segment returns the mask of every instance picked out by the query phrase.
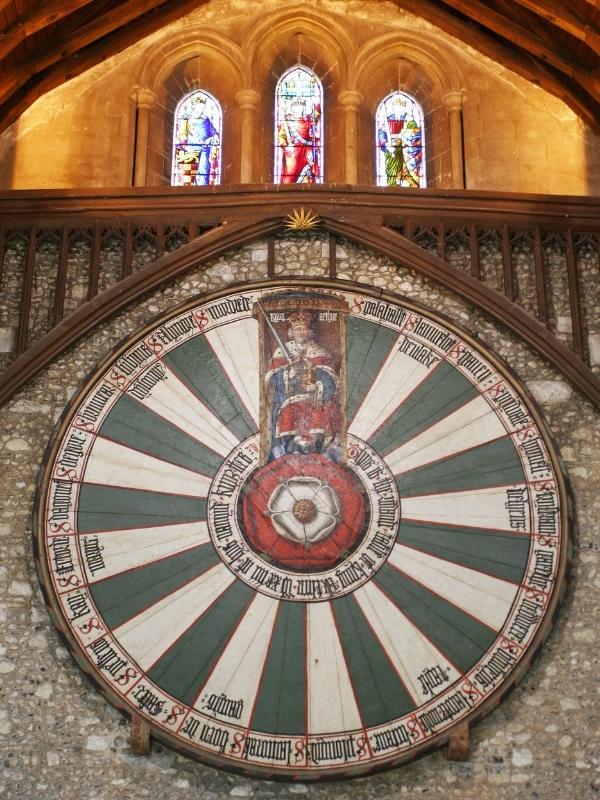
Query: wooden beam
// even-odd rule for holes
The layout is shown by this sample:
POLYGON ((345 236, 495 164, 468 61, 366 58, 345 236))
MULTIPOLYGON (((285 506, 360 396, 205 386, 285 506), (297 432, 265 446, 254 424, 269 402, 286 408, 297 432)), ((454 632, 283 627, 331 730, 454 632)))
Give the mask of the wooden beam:
POLYGON ((322 225, 324 229, 390 257, 406 268, 414 269, 482 309, 499 322, 507 327, 560 370, 572 383, 596 405, 600 407, 600 381, 583 362, 572 351, 549 332, 529 313, 483 283, 477 281, 468 273, 451 268, 434 254, 425 251, 391 229, 366 223, 353 225, 345 221, 323 218, 322 225))
POLYGON ((238 187, 218 186, 206 187, 201 193, 196 186, 186 190, 181 187, 74 189, 0 191, 0 219, 7 228, 28 228, 34 219, 39 227, 56 228, 68 223, 72 228, 93 227, 97 219, 105 221, 108 227, 133 221, 138 225, 153 225, 160 217, 171 223, 192 220, 200 229, 221 224, 223 219, 248 218, 253 204, 259 204, 266 214, 278 212, 284 217, 293 208, 309 202, 319 214, 330 213, 333 208, 342 209, 346 217, 359 220, 386 218, 391 225, 411 221, 413 226, 443 217, 450 225, 461 227, 475 221, 480 228, 493 227, 507 221, 512 228, 536 226, 564 230, 569 226, 578 231, 600 232, 600 197, 581 195, 557 195, 469 190, 433 189, 396 189, 382 192, 380 187, 316 184, 303 186, 255 184, 238 187))
MULTIPOLYGON (((451 13, 442 9, 429 0, 391 0, 397 5, 427 20, 451 35, 473 47, 480 52, 549 92, 562 100, 595 131, 600 133, 600 91, 596 86, 591 94, 579 84, 572 80, 550 72, 542 60, 513 47, 508 42, 502 43, 476 27, 458 19, 451 13)), ((587 77, 588 84, 593 84, 593 78, 587 77)))
MULTIPOLYGON (((67 33, 59 40, 57 45, 43 56, 33 58, 25 62, 14 72, 12 84, 22 85, 31 77, 44 71, 51 66, 82 50, 89 45, 123 27, 154 8, 155 12, 160 10, 164 0, 159 0, 158 6, 156 0, 129 0, 129 1, 105 14, 101 15, 71 35, 67 33)), ((0 101, 4 100, 5 90, 0 93, 0 101)))
POLYGON ((520 5, 532 11, 573 36, 589 45, 596 53, 600 53, 600 33, 593 28, 586 19, 575 12, 566 8, 564 3, 559 3, 554 0, 513 0, 520 5))
POLYGON ((471 275, 478 280, 481 280, 481 266, 479 252, 479 237, 477 223, 471 223, 469 236, 471 261, 471 275))
POLYGON ((3 58, 28 37, 45 28, 58 22, 80 8, 88 4, 94 0, 68 0, 64 3, 60 0, 56 0, 35 11, 28 17, 23 20, 16 20, 0 37, 0 59, 3 58))
POLYGON ((105 14, 100 15, 94 20, 71 34, 64 37, 55 48, 44 56, 29 62, 28 67, 31 75, 43 71, 56 62, 76 53, 104 36, 108 35, 119 29, 140 18, 147 12, 153 12, 157 14, 168 4, 168 0, 128 0, 105 14))
POLYGON ((544 258, 542 240, 542 235, 540 227, 536 226, 534 232, 534 255, 535 277, 536 293, 538 313, 539 319, 548 327, 548 309, 546 284, 544 258))
MULTIPOLYGON (((523 0, 523 4, 518 4, 512 0, 494 0, 494 6, 496 10, 510 19, 514 19, 542 41, 550 51, 560 52, 564 59, 571 59, 583 69, 587 70, 591 61, 596 57, 592 48, 587 52, 581 49, 581 45, 585 43, 581 38, 568 34, 560 27, 528 7, 528 2, 535 2, 539 4, 537 0, 523 0)), ((581 28, 590 27, 587 21, 581 16, 581 28)), ((557 0, 551 0, 556 4, 557 0)))
MULTIPOLYGON (((21 386, 67 347, 71 345, 80 337, 133 301, 201 264, 206 264, 223 253, 254 240, 266 238, 281 229, 284 217, 297 205, 298 189, 295 197, 292 191, 273 192, 279 201, 282 195, 287 195, 287 208, 270 214, 254 197, 247 198, 248 210, 256 215, 242 221, 230 217, 230 222, 210 231, 114 285, 76 310, 59 325, 35 343, 5 371, 0 389, 0 406, 21 386)), ((338 218, 322 217, 322 226, 325 231, 350 240, 393 259, 406 268, 414 269, 477 306, 521 337, 539 353, 549 360, 593 402, 600 406, 600 381, 573 352, 546 330, 530 313, 510 302, 507 298, 461 270, 450 268, 445 262, 378 223, 369 222, 370 207, 354 205, 356 222, 348 221, 345 209, 329 205, 328 191, 324 190, 323 208, 311 201, 311 206, 319 215, 331 207, 338 218)))
POLYGON ((54 305, 52 318, 54 326, 63 318, 68 265, 69 243, 69 239, 70 233, 67 225, 63 225, 62 232, 60 253, 55 288, 54 305))
POLYGON ((337 240, 335 235, 330 233, 328 241, 329 269, 329 278, 334 279, 337 277, 337 240))
POLYGON ((470 731, 468 722, 457 725, 449 737, 447 753, 447 760, 454 761, 460 762, 469 760, 470 750, 470 731))
POLYGON ((138 755, 149 755, 151 751, 151 730, 149 725, 142 717, 137 714, 131 714, 130 737, 130 744, 132 752, 138 755))
POLYGON ((561 49, 557 44, 556 48, 549 47, 535 34, 514 20, 510 20, 477 0, 451 0, 452 7, 469 17, 473 21, 486 27, 491 31, 503 37, 509 44, 516 45, 535 56, 550 64, 568 76, 580 79, 588 79, 588 73, 579 66, 568 59, 560 55, 561 49))
POLYGON ((32 295, 35 267, 35 260, 37 240, 37 234, 35 225, 29 230, 29 240, 21 291, 21 301, 15 351, 18 354, 24 353, 27 348, 32 295))
POLYGON ((269 236, 267 242, 267 275, 271 278, 275 276, 275 240, 274 236, 269 236))
POLYGON ((566 231, 565 240, 565 249, 566 253, 570 308, 571 310, 571 323, 573 342, 573 348, 576 354, 583 360, 584 358, 584 338, 583 323, 581 305, 581 296, 579 286, 579 279, 572 231, 570 228, 566 231))
POLYGON ((14 0, 0 0, 0 12, 2 12, 6 9, 12 4, 14 5, 14 0))
POLYGON ((503 280, 504 292, 507 298, 514 302, 516 298, 516 294, 513 270, 509 225, 505 223, 502 227, 502 251, 503 273, 503 280))
POLYGON ((164 283, 166 274, 171 280, 201 264, 205 264, 223 253, 247 243, 273 234, 282 227, 282 218, 266 219, 260 217, 250 221, 236 222, 213 229, 159 260, 130 275, 78 308, 58 325, 36 342, 4 371, 0 385, 0 407, 19 388, 70 344, 134 300, 146 294, 164 283))
POLYGON ((208 2, 208 0, 169 0, 166 4, 155 8, 148 12, 141 18, 102 36, 101 40, 61 60, 61 47, 53 49, 53 64, 42 75, 37 75, 32 62, 13 74, 9 80, 0 83, 0 132, 10 126, 22 112, 43 94, 152 33, 173 21, 208 2))

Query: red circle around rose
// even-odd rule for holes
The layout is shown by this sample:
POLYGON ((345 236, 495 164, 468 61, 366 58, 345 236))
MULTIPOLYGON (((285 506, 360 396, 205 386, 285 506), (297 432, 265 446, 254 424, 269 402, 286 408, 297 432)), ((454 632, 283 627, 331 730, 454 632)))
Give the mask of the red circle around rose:
POLYGON ((301 572, 321 571, 334 567, 356 549, 366 532, 368 519, 364 488, 349 468, 339 465, 323 455, 316 454, 294 454, 283 456, 255 471, 241 496, 241 518, 243 535, 253 550, 264 559, 277 566, 301 572), (314 478, 329 486, 335 493, 339 506, 339 517, 336 525, 327 537, 306 547, 303 543, 292 542, 280 535, 273 524, 269 510, 269 502, 277 487, 296 477, 314 478))

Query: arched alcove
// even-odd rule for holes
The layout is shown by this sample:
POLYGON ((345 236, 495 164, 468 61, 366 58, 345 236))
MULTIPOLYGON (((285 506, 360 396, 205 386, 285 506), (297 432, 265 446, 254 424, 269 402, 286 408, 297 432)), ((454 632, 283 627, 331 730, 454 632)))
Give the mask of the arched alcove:
POLYGON ((376 145, 374 120, 381 100, 398 91, 411 96, 422 109, 424 121, 423 137, 427 144, 426 163, 427 185, 434 187, 454 187, 462 177, 462 164, 457 164, 453 158, 453 147, 462 153, 461 128, 451 129, 449 96, 460 101, 453 109, 459 115, 462 102, 462 76, 458 67, 449 57, 448 52, 433 34, 425 32, 416 33, 407 30, 373 38, 362 47, 357 55, 353 76, 356 88, 366 99, 361 107, 358 123, 360 150, 359 183, 375 184, 374 159, 366 156, 374 151, 376 145))
POLYGON ((253 157, 255 181, 273 182, 274 108, 273 102, 277 81, 287 70, 299 64, 313 71, 322 83, 323 104, 328 110, 328 118, 324 131, 324 150, 329 154, 323 176, 325 182, 345 182, 345 164, 343 153, 345 137, 343 113, 336 113, 338 93, 347 86, 348 64, 353 61, 356 45, 345 27, 332 15, 320 15, 288 11, 270 16, 268 21, 257 26, 245 40, 244 53, 247 86, 255 90, 262 99, 257 109, 255 133, 257 145, 253 157))
MULTIPOLYGON (((242 59, 239 47, 228 38, 191 28, 183 40, 179 36, 177 46, 169 48, 167 42, 143 62, 139 72, 138 85, 149 89, 156 98, 149 111, 147 142, 147 165, 145 186, 171 184, 171 165, 173 142, 173 122, 176 109, 181 100, 192 92, 200 89, 219 101, 223 115, 221 183, 238 183, 240 172, 239 148, 240 128, 240 115, 235 96, 242 84, 242 59)), ((138 141, 136 150, 144 149, 138 125, 138 141)))

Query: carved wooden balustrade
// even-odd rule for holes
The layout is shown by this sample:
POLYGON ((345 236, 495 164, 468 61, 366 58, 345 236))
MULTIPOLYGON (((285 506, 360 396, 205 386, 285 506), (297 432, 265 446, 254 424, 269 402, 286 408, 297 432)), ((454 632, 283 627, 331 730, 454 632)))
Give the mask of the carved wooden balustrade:
POLYGON ((6 368, 0 387, 0 404, 69 344, 120 308, 170 279, 237 246, 260 238, 268 241, 267 277, 276 274, 276 250, 274 243, 288 213, 303 206, 320 216, 320 229, 329 236, 329 277, 336 277, 336 241, 340 237, 369 247, 432 279, 492 315, 545 356, 592 401, 600 404, 600 351, 600 199, 462 191, 368 189, 344 186, 243 186, 192 190, 173 188, 98 191, 0 192, 0 340, 3 344, 0 366, 6 368))

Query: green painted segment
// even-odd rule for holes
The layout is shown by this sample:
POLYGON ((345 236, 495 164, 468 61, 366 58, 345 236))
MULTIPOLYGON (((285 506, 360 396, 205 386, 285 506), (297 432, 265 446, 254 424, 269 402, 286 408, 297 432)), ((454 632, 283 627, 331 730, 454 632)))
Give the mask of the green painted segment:
POLYGON ((332 601, 332 607, 336 622, 342 648, 347 662, 350 675, 364 723, 367 727, 382 724, 410 712, 416 707, 395 669, 389 660, 379 640, 369 625, 357 602, 350 594, 332 601))
POLYGON ((107 531, 177 523, 189 521, 206 520, 207 510, 207 500, 202 498, 193 498, 168 494, 92 484, 82 484, 79 495, 78 503, 77 524, 79 533, 94 531, 107 531))
POLYGON ((265 663, 251 723, 252 729, 267 733, 300 736, 305 735, 305 708, 307 692, 305 672, 306 658, 306 608, 304 604, 292 602, 281 602, 271 640, 269 651, 265 663))
POLYGON ((195 392, 210 411, 226 425, 228 429, 242 441, 257 431, 256 426, 238 395, 236 390, 209 344, 204 336, 198 336, 180 345, 164 357, 164 361, 191 390, 195 392))
POLYGON ((467 402, 478 396, 479 392, 460 372, 457 368, 447 362, 442 362, 432 368, 429 374, 391 415, 387 421, 378 429, 368 441, 371 446, 382 455, 386 455, 452 413, 467 402))
POLYGON ((386 564, 373 579, 393 600, 399 608, 448 659, 462 672, 469 670, 490 646, 496 638, 497 634, 484 625, 455 606, 386 564))
MULTIPOLYGON (((153 666, 148 673, 148 678, 186 705, 192 705, 208 678, 214 666, 251 601, 255 596, 255 591, 240 581, 235 581, 224 592, 163 655, 153 666)), ((190 608, 190 620, 194 617, 193 604, 190 608)))
POLYGON ((124 394, 116 403, 100 429, 101 434, 123 444, 145 452, 151 455, 210 477, 214 476, 223 460, 220 456, 153 411, 124 394))
POLYGON ((474 528, 460 529, 433 523, 419 523, 402 521, 397 538, 397 542, 460 565, 484 572, 498 578, 517 583, 521 582, 526 569, 529 554, 530 540, 528 536, 474 528))
POLYGON ((347 388, 347 419, 349 425, 366 396, 398 337, 398 332, 377 324, 350 315, 346 322, 347 388))
MULTIPOLYGON (((525 479, 521 462, 510 437, 503 437, 434 463, 407 472, 398 476, 396 482, 402 497, 479 489, 496 486, 522 483, 525 479)), ((486 501, 482 498, 482 510, 486 501)))
POLYGON ((124 622, 178 589, 186 583, 205 572, 220 561, 211 543, 206 543, 184 552, 108 578, 91 585, 90 589, 95 603, 107 626, 113 630, 124 622))

